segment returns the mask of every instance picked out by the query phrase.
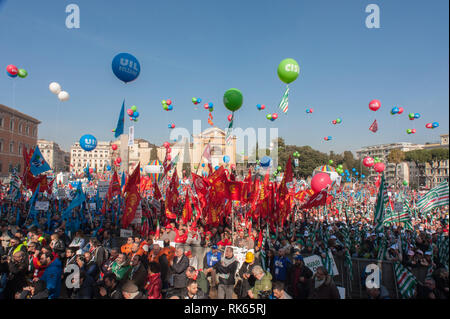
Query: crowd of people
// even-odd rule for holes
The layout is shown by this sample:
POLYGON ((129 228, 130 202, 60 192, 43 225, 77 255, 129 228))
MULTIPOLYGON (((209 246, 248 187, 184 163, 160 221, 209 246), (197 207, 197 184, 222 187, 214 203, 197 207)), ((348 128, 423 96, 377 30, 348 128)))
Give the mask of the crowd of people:
MULTIPOLYGON (((119 225, 108 216, 96 215, 91 220, 86 216, 85 223, 73 234, 58 214, 43 215, 34 222, 27 220, 26 203, 13 203, 4 201, 1 209, 0 250, 0 299, 54 299, 58 298, 91 299, 210 299, 340 299, 340 294, 326 263, 313 271, 305 265, 304 258, 318 254, 325 262, 328 250, 337 258, 351 258, 374 259, 399 262, 410 270, 420 267, 430 270, 428 276, 416 285, 412 298, 425 299, 447 299, 449 291, 448 270, 448 206, 441 207, 427 216, 413 218, 413 229, 405 229, 402 223, 394 223, 380 232, 376 232, 372 223, 372 206, 363 204, 353 207, 352 213, 335 215, 320 208, 305 210, 294 208, 294 220, 273 231, 266 224, 252 225, 245 222, 239 212, 225 220, 223 225, 211 228, 199 221, 184 223, 180 220, 170 220, 161 215, 161 227, 158 229, 159 220, 152 225, 153 230, 143 236, 138 225, 132 225, 133 235, 122 242, 119 225), (247 252, 241 264, 236 258, 233 247, 244 248, 247 252), (195 247, 202 247, 205 255, 198 255, 195 247), (446 251, 441 249, 446 240, 446 251)), ((368 299, 396 298, 383 286, 369 289, 362 284, 368 299)), ((74 214, 83 213, 83 207, 74 209, 74 214)))

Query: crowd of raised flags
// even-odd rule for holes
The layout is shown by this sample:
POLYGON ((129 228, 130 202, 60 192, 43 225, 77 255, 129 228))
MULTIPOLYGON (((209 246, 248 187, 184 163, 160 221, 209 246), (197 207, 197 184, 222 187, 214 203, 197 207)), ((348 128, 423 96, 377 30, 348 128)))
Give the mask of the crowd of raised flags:
MULTIPOLYGON (((268 173, 261 178, 252 174, 252 170, 241 180, 223 167, 215 170, 209 165, 211 173, 207 176, 200 176, 194 173, 180 181, 175 168, 179 157, 171 161, 164 159, 164 175, 160 183, 154 183, 146 176, 141 176, 139 164, 131 175, 122 174, 120 183, 117 171, 107 177, 109 188, 106 196, 101 197, 95 189, 98 183, 98 176, 90 175, 89 166, 84 170, 88 183, 77 182, 76 187, 49 182, 45 174, 50 168, 37 147, 33 150, 24 150, 25 167, 21 177, 18 172, 12 172, 10 185, 4 186, 1 195, 0 218, 19 227, 36 227, 51 235, 55 218, 64 225, 66 234, 72 236, 79 230, 88 230, 95 235, 101 230, 104 222, 112 222, 118 229, 131 227, 144 238, 159 234, 160 227, 171 222, 201 224, 207 229, 224 225, 230 220, 243 222, 249 230, 256 229, 259 233, 258 238, 254 238, 264 259, 270 246, 269 239, 274 236, 278 241, 283 236, 289 238, 290 245, 312 246, 315 252, 321 256, 323 264, 329 274, 333 276, 332 257, 338 247, 342 248, 345 266, 352 281, 353 277, 353 257, 393 261, 399 290, 403 298, 411 298, 418 281, 403 260, 389 256, 389 250, 393 249, 408 256, 418 250, 414 243, 420 233, 437 237, 428 248, 433 261, 428 267, 427 278, 431 276, 436 267, 435 260, 448 271, 448 219, 449 189, 447 183, 441 183, 421 197, 414 191, 406 189, 390 189, 382 175, 375 186, 369 183, 337 186, 316 193, 293 179, 290 158, 281 182, 270 181, 268 173), (38 200, 50 201, 48 211, 39 211, 34 208, 38 200), (69 188, 66 198, 61 198, 57 190, 69 188), (140 221, 133 223, 138 208, 143 213, 140 221), (395 202, 402 204, 402 212, 395 208, 395 202), (86 188, 94 189, 94 194, 86 194, 86 188), (91 209, 90 203, 95 204, 95 208, 91 209), (400 233, 395 232, 397 228, 402 229, 400 233)), ((208 159, 209 150, 205 148, 204 157, 208 159)))

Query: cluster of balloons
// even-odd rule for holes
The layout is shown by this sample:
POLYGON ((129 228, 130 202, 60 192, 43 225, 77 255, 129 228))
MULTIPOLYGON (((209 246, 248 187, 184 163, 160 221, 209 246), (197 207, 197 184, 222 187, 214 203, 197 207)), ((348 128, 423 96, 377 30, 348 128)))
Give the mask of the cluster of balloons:
POLYGON ((426 128, 431 129, 433 129, 439 127, 439 123, 438 122, 434 122, 432 123, 428 123, 426 124, 426 128))
POLYGON ((225 163, 229 163, 230 159, 231 158, 227 155, 223 156, 223 162, 225 163))
POLYGON ((196 105, 200 103, 201 103, 202 99, 201 98, 197 98, 193 97, 192 100, 193 104, 196 105))
POLYGON ((300 153, 297 151, 296 150, 293 154, 293 157, 299 158, 300 157, 300 153))
POLYGON ((334 124, 339 124, 343 121, 342 120, 341 118, 337 118, 337 119, 332 121, 332 124, 336 125, 334 124))
POLYGON ((86 151, 89 152, 95 149, 97 145, 97 140, 93 135, 89 134, 85 134, 80 138, 79 143, 81 148, 86 151))
POLYGON ((420 114, 418 113, 409 113, 408 117, 409 117, 410 120, 418 119, 420 118, 420 114))
POLYGON ((328 137, 324 137, 325 142, 326 141, 328 141, 332 140, 332 136, 326 136, 328 137))
POLYGON ((266 168, 264 167, 269 167, 271 163, 272 159, 268 156, 264 156, 264 158, 263 156, 259 162, 260 166, 266 168))
POLYGON ((309 114, 313 113, 313 109, 311 107, 310 109, 306 109, 306 113, 309 114))
POLYGON ((118 53, 114 58, 112 62, 112 68, 113 72, 118 79, 126 83, 133 81, 139 76, 140 72, 140 64, 136 58, 132 55, 128 53, 118 53))
POLYGON ((171 161, 171 151, 170 144, 167 142, 166 142, 162 145, 165 147, 167 156, 166 157, 168 161, 171 161))
POLYGON ((208 109, 210 113, 211 112, 213 111, 213 103, 211 102, 207 103, 206 104, 205 102, 204 107, 207 111, 208 109))
POLYGON ((385 164, 381 162, 376 162, 378 163, 375 163, 373 167, 376 172, 379 173, 383 172, 385 169, 385 164))
POLYGON ((18 76, 21 78, 25 78, 28 74, 26 70, 24 69, 19 69, 14 65, 8 65, 6 69, 7 71, 8 76, 9 76, 12 78, 14 78, 18 76))
POLYGON ((398 114, 402 114, 404 110, 402 107, 393 107, 391 110, 391 114, 393 115, 398 114))
POLYGON ((264 110, 265 109, 265 105, 257 104, 256 106, 258 110, 264 110))
POLYGON ((280 166, 279 165, 275 171, 274 170, 273 177, 276 177, 280 172, 281 174, 282 167, 280 166))
POLYGON ((372 100, 369 104, 369 109, 373 111, 377 111, 381 106, 381 102, 379 100, 376 99, 372 100))
MULTIPOLYGON (((340 164, 336 167, 336 171, 339 175, 343 176, 344 170, 343 171, 343 166, 344 165, 340 164)), ((332 160, 329 161, 332 162, 332 160)))
POLYGON ((175 128, 175 124, 171 123, 172 124, 168 124, 168 128, 170 129, 174 129, 175 128))
POLYGON ((137 108, 134 104, 130 109, 127 110, 127 114, 128 114, 130 118, 129 117, 130 121, 132 121, 137 122, 139 115, 139 111, 138 113, 137 108))
POLYGON ((165 100, 162 100, 161 102, 164 110, 169 111, 171 111, 173 108, 172 101, 169 99, 165 100))
POLYGON ((406 130, 407 134, 415 134, 416 133, 416 129, 408 129, 406 130))
POLYGON ((266 117, 267 119, 273 121, 277 119, 278 118, 278 114, 277 113, 273 113, 271 114, 267 114, 266 117))
POLYGON ((64 91, 63 92, 60 84, 56 82, 52 82, 49 86, 49 90, 54 94, 57 95, 59 100, 63 102, 69 100, 70 97, 68 92, 64 91))

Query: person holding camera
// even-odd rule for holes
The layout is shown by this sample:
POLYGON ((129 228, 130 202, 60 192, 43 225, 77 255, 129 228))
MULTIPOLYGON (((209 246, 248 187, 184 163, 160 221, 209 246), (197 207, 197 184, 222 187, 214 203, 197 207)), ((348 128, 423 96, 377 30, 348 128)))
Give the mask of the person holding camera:
POLYGON ((31 283, 30 286, 24 287, 22 292, 20 294, 18 299, 48 299, 48 291, 46 287, 46 283, 42 280, 38 280, 31 283))
POLYGON ((252 272, 253 275, 256 279, 255 284, 252 289, 247 290, 248 296, 252 299, 268 299, 272 292, 272 275, 268 272, 264 271, 261 266, 258 265, 253 267, 252 272))

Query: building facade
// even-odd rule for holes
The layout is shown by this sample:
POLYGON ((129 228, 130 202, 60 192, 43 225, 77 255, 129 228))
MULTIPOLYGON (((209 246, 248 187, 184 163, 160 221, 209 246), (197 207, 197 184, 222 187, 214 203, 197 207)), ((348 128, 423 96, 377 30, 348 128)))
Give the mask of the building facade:
POLYGON ((37 144, 44 158, 50 166, 54 172, 70 172, 70 154, 61 149, 59 145, 55 142, 41 139, 37 140, 37 144))
MULTIPOLYGON (((397 182, 405 180, 409 183, 410 175, 410 168, 408 163, 402 163, 396 164, 392 163, 388 163, 387 159, 389 154, 392 150, 397 149, 405 152, 424 148, 422 144, 416 144, 404 142, 400 142, 398 143, 382 144, 380 145, 368 146, 356 151, 357 157, 361 160, 368 156, 373 158, 377 157, 386 164, 385 173, 386 182, 389 184, 393 184, 395 181, 395 170, 397 167, 397 182)), ((374 170, 370 170, 370 173, 368 177, 372 181, 376 179, 377 174, 374 170)))
POLYGON ((34 148, 37 143, 38 130, 38 126, 41 122, 37 119, 1 104, 0 105, 0 177, 7 177, 14 167, 17 171, 21 172, 24 166, 23 155, 23 149, 25 146, 27 150, 34 148))
MULTIPOLYGON (((133 145, 128 147, 128 156, 129 164, 128 169, 129 173, 132 173, 139 162, 141 169, 148 165, 151 159, 151 153, 152 149, 150 142, 144 139, 134 139, 133 145)), ((118 149, 112 153, 111 163, 113 163, 115 159, 119 156, 119 151, 121 148, 121 140, 119 139, 110 144, 116 144, 118 147, 118 149)))
MULTIPOLYGON (((192 136, 192 143, 186 137, 177 142, 171 144, 171 157, 173 161, 178 155, 177 167, 177 174, 181 179, 183 172, 183 164, 187 164, 191 171, 200 175, 205 175, 209 174, 208 161, 203 155, 205 149, 208 144, 210 145, 211 163, 213 168, 222 165, 226 168, 236 164, 236 136, 231 137, 228 145, 226 142, 226 132, 223 130, 216 127, 212 127, 197 135, 192 136), (224 156, 226 155, 230 157, 228 163, 224 163, 224 156)), ((166 153, 166 149, 162 146, 157 149, 158 160, 162 162, 164 160, 166 153)))
POLYGON ((99 141, 96 148, 92 151, 88 152, 82 149, 79 142, 76 143, 71 146, 70 155, 70 171, 76 174, 82 173, 89 163, 89 168, 93 168, 97 172, 102 172, 106 171, 106 167, 111 164, 111 142, 101 142, 99 141))
MULTIPOLYGON (((447 159, 438 162, 428 163, 425 164, 426 184, 426 188, 432 188, 440 183, 446 181, 448 184, 449 178, 449 160, 447 159)), ((427 144, 423 147, 426 149, 447 148, 449 147, 449 134, 440 135, 440 143, 436 144, 427 144)))

